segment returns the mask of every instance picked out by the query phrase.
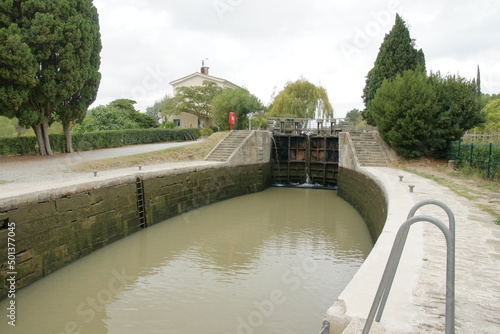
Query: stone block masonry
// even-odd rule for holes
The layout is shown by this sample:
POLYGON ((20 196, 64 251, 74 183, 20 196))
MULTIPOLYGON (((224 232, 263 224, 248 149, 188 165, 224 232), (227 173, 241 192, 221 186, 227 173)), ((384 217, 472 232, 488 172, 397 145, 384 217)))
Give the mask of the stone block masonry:
POLYGON ((138 174, 80 184, 74 186, 45 191, 0 201, 0 299, 7 297, 8 249, 8 229, 9 223, 15 222, 16 260, 16 288, 19 289, 100 248, 140 230, 137 200, 136 177, 140 178, 144 181, 145 211, 148 225, 155 224, 182 213, 223 200, 263 190, 271 184, 271 169, 269 164, 248 165, 235 167, 227 164, 219 165, 178 169, 138 174))
POLYGON ((382 185, 380 185, 370 176, 362 172, 347 168, 340 168, 338 183, 339 190, 338 195, 354 207, 361 215, 365 221, 374 242, 376 242, 385 225, 387 217, 388 200, 382 185))
POLYGON ((201 207, 227 199, 264 190, 271 185, 271 171, 269 163, 259 165, 248 165, 233 167, 226 165, 215 168, 205 168, 199 167, 191 168, 182 173, 152 173, 144 176, 144 183, 147 221, 149 225, 158 223, 175 216, 201 207))

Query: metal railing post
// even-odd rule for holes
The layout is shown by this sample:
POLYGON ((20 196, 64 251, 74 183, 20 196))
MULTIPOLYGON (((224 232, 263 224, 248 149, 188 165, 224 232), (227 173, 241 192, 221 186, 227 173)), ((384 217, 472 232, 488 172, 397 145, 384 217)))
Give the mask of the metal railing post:
POLYGON ((325 320, 323 323, 323 326, 320 332, 318 333, 321 334, 328 334, 330 330, 330 324, 329 322, 325 320))
POLYGON ((444 203, 434 200, 427 200, 419 203, 412 208, 409 213, 406 221, 401 227, 398 232, 379 286, 376 294, 369 314, 363 330, 363 334, 368 334, 374 319, 379 323, 391 288, 410 228, 414 224, 421 221, 426 221, 435 225, 441 230, 445 237, 447 245, 447 267, 446 290, 446 334, 453 334, 455 326, 455 221, 453 213, 444 203), (448 215, 449 221, 449 226, 447 226, 437 219, 429 216, 414 216, 417 210, 423 206, 430 204, 437 205, 444 209, 448 215))

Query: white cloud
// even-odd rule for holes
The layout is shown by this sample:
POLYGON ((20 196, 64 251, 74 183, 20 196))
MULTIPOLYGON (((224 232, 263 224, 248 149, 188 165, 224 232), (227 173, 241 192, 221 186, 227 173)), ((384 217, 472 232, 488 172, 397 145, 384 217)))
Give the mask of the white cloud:
POLYGON ((499 93, 500 67, 497 57, 500 52, 497 35, 500 30, 499 7, 494 0, 423 1, 391 0, 364 1, 358 0, 151 0, 97 0, 93 2, 99 11, 103 45, 101 70, 103 77, 95 105, 107 103, 116 98, 136 98, 139 110, 143 111, 171 90, 169 82, 199 70, 203 59, 208 58, 211 74, 224 78, 247 88, 264 102, 269 103, 273 91, 302 76, 314 83, 323 85, 327 89, 337 116, 342 116, 352 108, 363 108, 361 97, 367 72, 371 69, 385 34, 393 27, 395 12, 399 12, 410 26, 411 35, 426 55, 428 68, 443 73, 459 73, 463 76, 474 78, 477 64, 481 66, 483 92, 499 93))

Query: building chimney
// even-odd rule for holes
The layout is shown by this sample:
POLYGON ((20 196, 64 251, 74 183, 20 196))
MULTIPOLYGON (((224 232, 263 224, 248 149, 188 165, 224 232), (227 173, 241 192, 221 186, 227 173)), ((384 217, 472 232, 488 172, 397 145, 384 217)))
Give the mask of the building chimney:
POLYGON ((207 66, 205 66, 205 62, 204 60, 202 61, 201 74, 208 75, 209 75, 209 67, 207 66))

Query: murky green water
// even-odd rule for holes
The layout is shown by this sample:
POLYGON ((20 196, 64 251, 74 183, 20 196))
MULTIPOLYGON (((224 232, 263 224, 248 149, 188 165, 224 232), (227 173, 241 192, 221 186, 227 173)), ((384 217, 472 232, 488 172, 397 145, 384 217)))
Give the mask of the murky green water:
POLYGON ((7 325, 6 299, 1 304, 0 333, 44 333, 137 334, 141 333, 228 334, 317 333, 321 328, 322 318, 327 309, 335 300, 371 250, 372 244, 368 231, 358 213, 332 191, 304 189, 271 188, 266 191, 218 203, 156 225, 94 253, 18 292, 16 300, 17 316, 15 329, 7 325))

